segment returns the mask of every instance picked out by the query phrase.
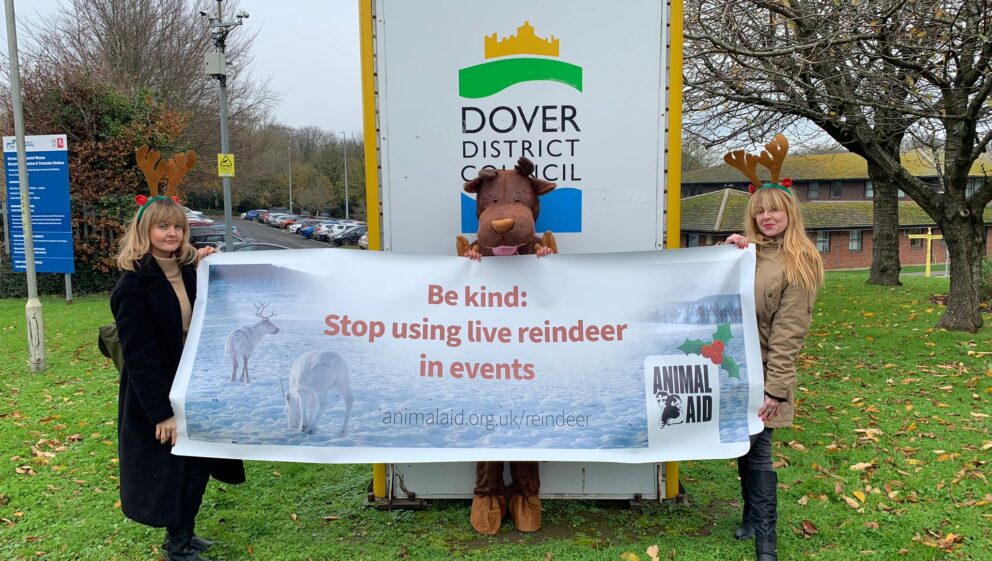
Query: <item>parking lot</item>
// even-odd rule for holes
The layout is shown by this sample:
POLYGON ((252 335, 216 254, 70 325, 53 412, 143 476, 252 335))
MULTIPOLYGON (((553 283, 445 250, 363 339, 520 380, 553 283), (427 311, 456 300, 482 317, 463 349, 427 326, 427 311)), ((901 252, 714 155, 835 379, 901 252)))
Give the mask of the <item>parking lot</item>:
MULTIPOLYGON (((243 237, 251 238, 258 242, 278 244, 292 249, 303 248, 327 248, 332 246, 326 243, 308 239, 303 239, 300 235, 291 234, 285 229, 271 227, 257 222, 234 217, 231 224, 236 227, 243 237)), ((223 225, 223 216, 210 216, 217 224, 223 225)))

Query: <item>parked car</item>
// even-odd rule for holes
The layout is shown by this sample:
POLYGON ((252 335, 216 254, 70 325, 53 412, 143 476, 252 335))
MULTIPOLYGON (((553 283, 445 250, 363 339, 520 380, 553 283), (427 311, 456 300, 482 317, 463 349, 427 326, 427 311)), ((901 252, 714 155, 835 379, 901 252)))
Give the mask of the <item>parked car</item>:
POLYGON ((291 233, 300 234, 300 232, 304 227, 321 223, 324 220, 320 219, 307 218, 307 219, 299 220, 292 224, 288 226, 287 230, 291 233))
POLYGON ((360 249, 367 250, 368 248, 368 236, 367 232, 361 236, 358 241, 357 244, 360 249))
MULTIPOLYGON (((190 237, 198 235, 213 233, 223 234, 225 231, 225 227, 223 223, 210 223, 212 224, 200 225, 190 224, 190 237)), ((232 224, 232 233, 238 236, 243 236, 236 226, 232 224)))
POLYGON ((367 233, 367 226, 353 226, 335 235, 330 239, 330 243, 338 247, 348 244, 356 244, 359 238, 367 233))
POLYGON ((329 241, 334 236, 351 227, 350 225, 342 223, 335 223, 328 226, 320 228, 315 232, 313 237, 321 241, 329 241))
POLYGON ((289 226, 303 219, 303 217, 296 215, 289 215, 278 221, 277 226, 281 228, 285 229, 289 226))
MULTIPOLYGON (((234 245, 233 252, 250 251, 286 250, 291 248, 277 244, 257 242, 248 242, 234 245)), ((226 251, 223 245, 219 249, 222 251, 226 251)))
POLYGON ((312 233, 311 238, 319 240, 326 240, 327 235, 332 228, 341 224, 339 220, 331 220, 320 223, 312 233))
MULTIPOLYGON (((212 246, 218 249, 225 245, 225 236, 223 232, 213 232, 194 235, 191 234, 190 241, 191 245, 197 248, 212 246)), ((254 240, 247 238, 243 238, 235 234, 232 237, 232 243, 235 244, 254 242, 254 240)))
POLYGON ((266 224, 273 227, 276 227, 280 221, 290 215, 283 213, 269 213, 267 217, 264 222, 266 224))
POLYGON ((257 209, 248 211, 244 214, 243 218, 247 220, 258 220, 261 214, 267 212, 267 209, 257 209))

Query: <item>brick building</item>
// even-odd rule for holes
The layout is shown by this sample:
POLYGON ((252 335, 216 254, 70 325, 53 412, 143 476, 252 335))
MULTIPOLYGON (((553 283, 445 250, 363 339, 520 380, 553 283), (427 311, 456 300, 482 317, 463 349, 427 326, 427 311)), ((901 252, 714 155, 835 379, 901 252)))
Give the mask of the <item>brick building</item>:
MULTIPOLYGON (((872 200, 874 194, 872 183, 868 178, 866 161, 858 155, 846 152, 792 156, 785 160, 782 176, 792 178, 794 191, 803 203, 802 210, 808 233, 819 249, 827 269, 867 268, 871 266, 873 217, 872 200)), ((723 164, 684 174, 682 185, 681 228, 681 247, 688 247, 713 244, 726 238, 729 234, 743 231, 745 209, 749 198, 747 181, 737 169, 723 164)), ((908 238, 909 234, 922 234, 932 227, 934 235, 940 233, 934 222, 917 204, 900 192, 899 212, 900 260, 903 265, 924 264, 926 255, 925 240, 908 238)), ((941 186, 932 165, 917 152, 902 154, 902 163, 907 169, 939 191, 941 186)), ((992 159, 981 159, 974 165, 968 187, 968 194, 978 187, 984 179, 982 168, 992 169, 992 159)), ((932 263, 943 263, 947 254, 943 241, 933 241, 932 263)), ((992 254, 992 227, 986 228, 986 254, 992 254)), ((992 226, 992 208, 986 214, 986 224, 992 226)))
MULTIPOLYGON (((820 251, 827 269, 869 268, 871 264, 873 215, 871 200, 849 201, 815 201, 805 201, 801 207, 808 234, 820 251)), ((747 192, 729 188, 681 199, 681 247, 689 247, 711 245, 724 240, 730 234, 743 232, 746 207, 750 196, 747 192)), ((928 228, 934 228, 933 233, 938 234, 934 221, 913 201, 899 201, 900 260, 903 265, 924 264, 926 255, 925 240, 908 238, 910 234, 925 234, 928 228)), ((943 241, 933 241, 932 263, 940 264, 945 262, 946 250, 943 241)), ((992 208, 986 216, 986 253, 992 255, 992 208)))

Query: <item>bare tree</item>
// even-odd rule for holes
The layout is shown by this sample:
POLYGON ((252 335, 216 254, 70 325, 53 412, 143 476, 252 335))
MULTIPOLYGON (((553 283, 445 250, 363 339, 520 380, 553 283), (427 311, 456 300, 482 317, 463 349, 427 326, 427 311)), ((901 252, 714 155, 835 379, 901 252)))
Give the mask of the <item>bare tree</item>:
MULTIPOLYGON (((82 69, 126 95, 134 98, 146 91, 168 106, 191 114, 190 126, 185 135, 195 150, 214 152, 219 138, 219 125, 216 81, 206 76, 202 71, 204 54, 212 49, 205 19, 199 15, 200 9, 212 14, 217 6, 213 0, 66 0, 54 17, 29 31, 26 57, 33 67, 82 69)), ((229 108, 233 134, 246 123, 263 119, 274 97, 267 84, 252 81, 247 70, 251 62, 250 48, 255 36, 249 27, 231 35, 227 43, 226 56, 229 67, 229 108)), ((237 9, 237 2, 229 0, 224 8, 231 13, 237 9)))
MULTIPOLYGON (((832 0, 695 0, 686 7, 686 85, 697 104, 710 112, 712 136, 768 133, 781 121, 806 119, 847 149, 864 157, 876 188, 876 219, 897 217, 896 204, 880 205, 901 189, 921 206, 942 230, 951 258, 951 285, 948 306, 938 325, 949 329, 975 331, 982 327, 979 298, 981 260, 985 252, 986 228, 983 215, 992 197, 992 182, 988 178, 970 195, 966 192, 969 173, 976 160, 988 150, 991 138, 989 93, 992 89, 992 41, 992 2, 961 0, 878 0, 871 2, 836 2, 832 0), (911 174, 901 163, 900 149, 907 134, 921 142, 929 138, 942 144, 941 192, 911 174)), ((876 239, 876 244, 887 244, 894 240, 876 239)))

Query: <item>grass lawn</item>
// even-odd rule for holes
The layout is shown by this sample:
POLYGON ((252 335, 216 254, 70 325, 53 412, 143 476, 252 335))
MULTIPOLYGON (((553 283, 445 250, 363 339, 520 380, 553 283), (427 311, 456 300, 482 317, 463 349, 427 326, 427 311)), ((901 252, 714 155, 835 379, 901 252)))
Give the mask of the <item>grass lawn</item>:
MULTIPOLYGON (((774 451, 780 477, 779 548, 781 559, 852 560, 992 559, 992 434, 992 316, 978 335, 932 330, 942 310, 926 298, 947 290, 947 279, 908 276, 901 288, 865 287, 866 271, 830 273, 800 365, 798 426, 777 432, 774 451)), ((232 560, 413 559, 647 560, 646 547, 658 544, 662 559, 727 561, 754 558, 752 542, 737 542, 731 537, 739 515, 737 472, 732 461, 682 462, 681 474, 689 505, 650 505, 638 510, 583 501, 545 501, 544 530, 525 536, 507 528, 495 538, 478 537, 470 527, 466 501, 438 502, 426 511, 378 511, 361 506, 371 477, 371 466, 248 462, 248 483, 238 486, 210 485, 199 519, 199 533, 220 541, 209 557, 232 560)), ((106 297, 84 297, 69 307, 57 297, 44 300, 49 370, 38 375, 27 373, 23 301, 0 300, 0 447, 0 559, 159 560, 162 532, 126 520, 119 510, 116 453, 116 371, 95 349, 97 326, 111 320, 106 297)))

